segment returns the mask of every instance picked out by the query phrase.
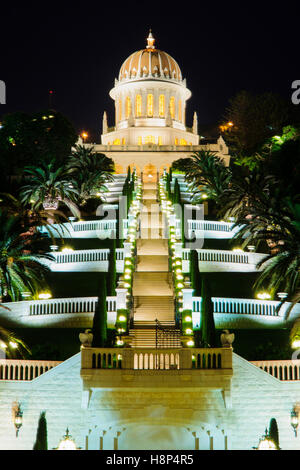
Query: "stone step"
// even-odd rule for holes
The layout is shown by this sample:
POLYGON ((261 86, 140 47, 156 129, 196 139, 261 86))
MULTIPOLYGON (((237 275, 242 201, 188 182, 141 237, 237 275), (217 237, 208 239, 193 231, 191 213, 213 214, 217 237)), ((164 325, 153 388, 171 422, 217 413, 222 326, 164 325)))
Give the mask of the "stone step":
POLYGON ((172 333, 162 333, 162 331, 156 332, 156 328, 143 329, 138 328, 134 328, 129 331, 129 335, 133 337, 132 347, 137 348, 181 348, 180 334, 180 330, 173 329, 172 333))
POLYGON ((168 256, 168 241, 165 239, 158 239, 150 240, 138 239, 137 244, 137 254, 140 255, 163 255, 168 256))
POLYGON ((153 255, 138 255, 137 258, 137 269, 135 269, 139 272, 150 272, 154 271, 158 272, 162 271, 163 272, 168 272, 169 267, 168 258, 167 256, 153 255))

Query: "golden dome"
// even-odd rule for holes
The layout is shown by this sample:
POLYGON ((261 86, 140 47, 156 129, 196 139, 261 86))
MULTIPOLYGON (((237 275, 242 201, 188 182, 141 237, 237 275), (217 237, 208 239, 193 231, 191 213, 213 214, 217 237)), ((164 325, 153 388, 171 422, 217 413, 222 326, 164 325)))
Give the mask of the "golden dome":
POLYGON ((119 81, 133 80, 137 79, 150 78, 169 79, 181 82, 182 80, 182 76, 181 71, 176 61, 166 52, 156 49, 154 45, 155 39, 154 39, 150 30, 147 40, 147 44, 146 48, 135 52, 126 59, 121 67, 119 75, 119 81))

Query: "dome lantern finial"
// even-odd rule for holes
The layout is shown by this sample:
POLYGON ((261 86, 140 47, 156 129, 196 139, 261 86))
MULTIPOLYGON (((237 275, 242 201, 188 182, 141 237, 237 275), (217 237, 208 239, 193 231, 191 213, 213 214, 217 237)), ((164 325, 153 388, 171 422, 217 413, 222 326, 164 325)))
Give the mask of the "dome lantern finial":
POLYGON ((154 44, 155 40, 152 34, 151 28, 150 28, 148 37, 147 38, 147 49, 155 49, 155 48, 154 44))

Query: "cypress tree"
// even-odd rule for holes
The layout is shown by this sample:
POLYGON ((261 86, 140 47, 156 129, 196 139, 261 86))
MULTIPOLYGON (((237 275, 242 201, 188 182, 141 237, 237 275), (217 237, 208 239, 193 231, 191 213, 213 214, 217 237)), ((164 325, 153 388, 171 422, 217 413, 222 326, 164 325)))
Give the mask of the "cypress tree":
POLYGON ((181 195, 179 183, 177 177, 175 180, 174 190, 173 203, 176 204, 181 204, 181 195))
POLYGON ((107 316, 106 295, 107 297, 106 281, 104 277, 97 303, 95 310, 93 321, 92 334, 93 332, 93 340, 92 347, 105 347, 107 339, 107 316))
POLYGON ((112 245, 110 249, 109 258, 108 270, 107 277, 107 291, 109 296, 115 296, 115 292, 117 276, 116 269, 116 240, 112 238, 112 245))
POLYGON ((202 279, 201 298, 202 296, 201 309, 200 325, 201 333, 201 340, 204 347, 216 347, 216 333, 213 312, 213 303, 211 299, 210 290, 209 285, 207 280, 204 276, 202 279))
POLYGON ((131 178, 131 173, 130 166, 128 166, 127 173, 127 178, 129 182, 131 178))
POLYGON ((172 180, 172 169, 170 166, 169 173, 170 183, 172 180))
POLYGON ((278 450, 279 448, 279 433, 276 419, 274 418, 273 417, 270 421, 269 428, 269 435, 275 444, 278 450))
POLYGON ((40 414, 37 431, 35 444, 34 445, 33 450, 48 450, 47 431, 46 412, 44 411, 40 413, 40 414))
POLYGON ((191 288, 194 289, 194 295, 201 295, 201 277, 199 269, 198 253, 197 250, 191 250, 190 253, 190 270, 191 288))

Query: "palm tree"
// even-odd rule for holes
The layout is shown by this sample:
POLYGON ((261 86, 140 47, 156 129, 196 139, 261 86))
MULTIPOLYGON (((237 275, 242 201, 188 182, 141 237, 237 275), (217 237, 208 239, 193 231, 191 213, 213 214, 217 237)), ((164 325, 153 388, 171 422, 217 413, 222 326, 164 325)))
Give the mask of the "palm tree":
POLYGON ((21 188, 20 194, 21 202, 30 206, 36 211, 42 207, 46 210, 50 211, 57 210, 60 202, 66 205, 74 215, 79 216, 78 210, 75 204, 75 202, 78 197, 78 192, 73 181, 66 172, 66 168, 62 167, 56 168, 53 162, 49 163, 42 163, 40 167, 32 166, 25 168, 24 175, 29 179, 29 183, 21 188))
POLYGON ((40 233, 32 231, 23 225, 21 217, 11 215, 0 209, 0 298, 5 298, 11 301, 17 301, 22 299, 22 292, 27 291, 34 292, 45 284, 45 275, 49 269, 45 264, 45 260, 53 260, 52 256, 46 253, 43 246, 44 240, 40 233))
POLYGON ((93 147, 87 148, 83 146, 77 145, 68 160, 66 166, 67 172, 73 179, 75 188, 83 202, 99 193, 108 191, 105 183, 113 180, 114 164, 113 160, 107 157, 103 154, 96 153, 93 147))
POLYGON ((19 199, 8 193, 0 193, 1 198, 0 201, 0 209, 4 210, 9 215, 19 217, 21 226, 24 227, 25 231, 29 230, 30 231, 35 232, 42 227, 46 230, 54 245, 55 243, 55 239, 62 236, 64 230, 61 224, 69 221, 66 215, 61 211, 53 209, 49 209, 45 210, 42 206, 38 209, 28 207, 21 203, 19 199), (49 224, 49 215, 56 225, 49 224))
MULTIPOLYGON (((14 358, 21 355, 23 357, 24 357, 31 353, 26 344, 11 331, 1 326, 0 327, 0 351, 5 357, 14 358)), ((11 310, 5 306, 0 304, 0 308, 3 308, 7 310, 11 310)), ((0 357, 1 359, 1 354, 0 357)))
POLYGON ((221 158, 217 157, 215 152, 203 150, 197 152, 187 159, 181 159, 173 163, 173 168, 179 169, 186 172, 186 180, 191 183, 194 194, 193 201, 197 202, 201 199, 201 195, 204 191, 208 197, 212 199, 216 199, 221 195, 228 186, 231 180, 232 174, 230 169, 226 167, 221 158), (182 160, 188 160, 185 162, 182 160))

